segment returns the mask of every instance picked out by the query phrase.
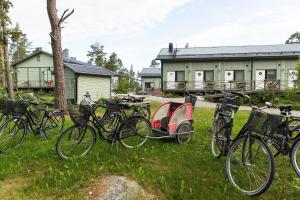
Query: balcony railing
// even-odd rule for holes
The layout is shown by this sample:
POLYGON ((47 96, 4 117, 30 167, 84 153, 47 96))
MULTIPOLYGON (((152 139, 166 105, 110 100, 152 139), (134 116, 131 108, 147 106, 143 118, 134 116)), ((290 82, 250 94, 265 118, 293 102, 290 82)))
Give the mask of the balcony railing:
POLYGON ((207 91, 220 90, 241 91, 249 91, 270 90, 274 90, 272 91, 287 89, 296 89, 298 85, 299 85, 297 81, 283 81, 285 82, 278 80, 263 80, 261 81, 206 81, 194 82, 182 81, 178 82, 170 81, 164 81, 163 88, 166 91, 183 91, 187 90, 192 91, 207 91))
POLYGON ((16 86, 19 88, 53 88, 55 87, 55 83, 54 81, 50 82, 49 80, 49 82, 45 82, 41 81, 42 82, 36 81, 17 81, 16 86))

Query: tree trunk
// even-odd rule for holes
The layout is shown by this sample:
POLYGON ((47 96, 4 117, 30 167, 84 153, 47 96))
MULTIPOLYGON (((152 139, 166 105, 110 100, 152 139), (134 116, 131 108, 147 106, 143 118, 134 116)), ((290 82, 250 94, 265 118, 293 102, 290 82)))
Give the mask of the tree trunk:
POLYGON ((53 56, 53 60, 55 75, 55 103, 58 108, 63 110, 67 113, 67 104, 65 91, 64 72, 63 60, 62 56, 61 37, 61 26, 59 22, 59 18, 57 17, 56 0, 47 0, 47 9, 50 22, 51 26, 51 33, 50 33, 52 49, 53 56))
POLYGON ((5 72, 5 75, 6 83, 8 91, 8 95, 10 99, 14 99, 14 94, 13 81, 11 71, 9 64, 8 49, 8 39, 6 27, 5 21, 1 23, 2 28, 2 32, 3 48, 3 52, 2 50, 3 56, 2 55, 3 60, 3 64, 5 72))

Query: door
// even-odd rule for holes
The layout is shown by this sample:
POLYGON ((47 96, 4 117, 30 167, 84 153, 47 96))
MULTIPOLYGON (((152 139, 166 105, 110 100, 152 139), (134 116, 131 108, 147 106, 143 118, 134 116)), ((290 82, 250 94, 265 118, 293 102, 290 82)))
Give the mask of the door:
POLYGON ((255 90, 263 90, 264 88, 265 74, 265 70, 256 70, 255 85, 255 90))
POLYGON ((204 72, 202 71, 195 71, 195 89, 203 89, 204 74, 204 72))
POLYGON ((289 88, 293 88, 295 85, 295 81, 297 81, 298 77, 298 75, 297 70, 289 70, 288 75, 288 86, 289 88))
POLYGON ((224 78, 225 82, 225 88, 226 90, 230 90, 231 88, 231 83, 229 82, 234 80, 234 71, 226 71, 224 72, 225 76, 224 78))
POLYGON ((167 89, 175 89, 175 72, 167 72, 167 89))

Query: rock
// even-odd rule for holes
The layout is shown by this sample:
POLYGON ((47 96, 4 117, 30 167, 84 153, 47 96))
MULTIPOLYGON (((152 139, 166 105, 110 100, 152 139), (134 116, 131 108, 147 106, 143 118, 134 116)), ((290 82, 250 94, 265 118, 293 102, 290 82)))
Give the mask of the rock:
POLYGON ((152 200, 157 199, 154 195, 150 194, 143 189, 138 183, 126 177, 120 176, 109 176, 101 179, 97 181, 86 189, 85 190, 88 195, 85 199, 94 200, 149 200, 147 199, 152 200))

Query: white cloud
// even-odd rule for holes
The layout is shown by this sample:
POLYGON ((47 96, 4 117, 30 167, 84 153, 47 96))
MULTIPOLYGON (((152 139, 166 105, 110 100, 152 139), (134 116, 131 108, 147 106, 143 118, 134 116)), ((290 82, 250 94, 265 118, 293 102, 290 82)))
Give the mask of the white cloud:
POLYGON ((179 39, 178 45, 182 46, 188 42, 190 43, 190 46, 208 46, 231 45, 265 44, 275 44, 284 43, 290 34, 300 29, 300 21, 298 20, 300 7, 299 5, 279 5, 268 8, 263 8, 253 11, 248 16, 237 18, 236 20, 224 22, 215 26, 205 27, 205 29, 201 29, 198 33, 190 35, 184 38, 179 39))
MULTIPOLYGON (((58 0, 57 4, 59 15, 66 9, 75 9, 75 13, 68 19, 64 32, 69 39, 78 39, 96 37, 120 35, 125 36, 135 34, 146 30, 153 27, 158 23, 162 22, 175 8, 185 5, 189 0, 109 0, 58 0)), ((35 37, 40 34, 44 34, 47 29, 49 33, 50 28, 46 10, 46 0, 33 0, 29 1, 19 0, 14 1, 15 6, 12 10, 12 16, 14 21, 20 22, 21 26, 26 28, 26 32, 28 32, 35 37)))

